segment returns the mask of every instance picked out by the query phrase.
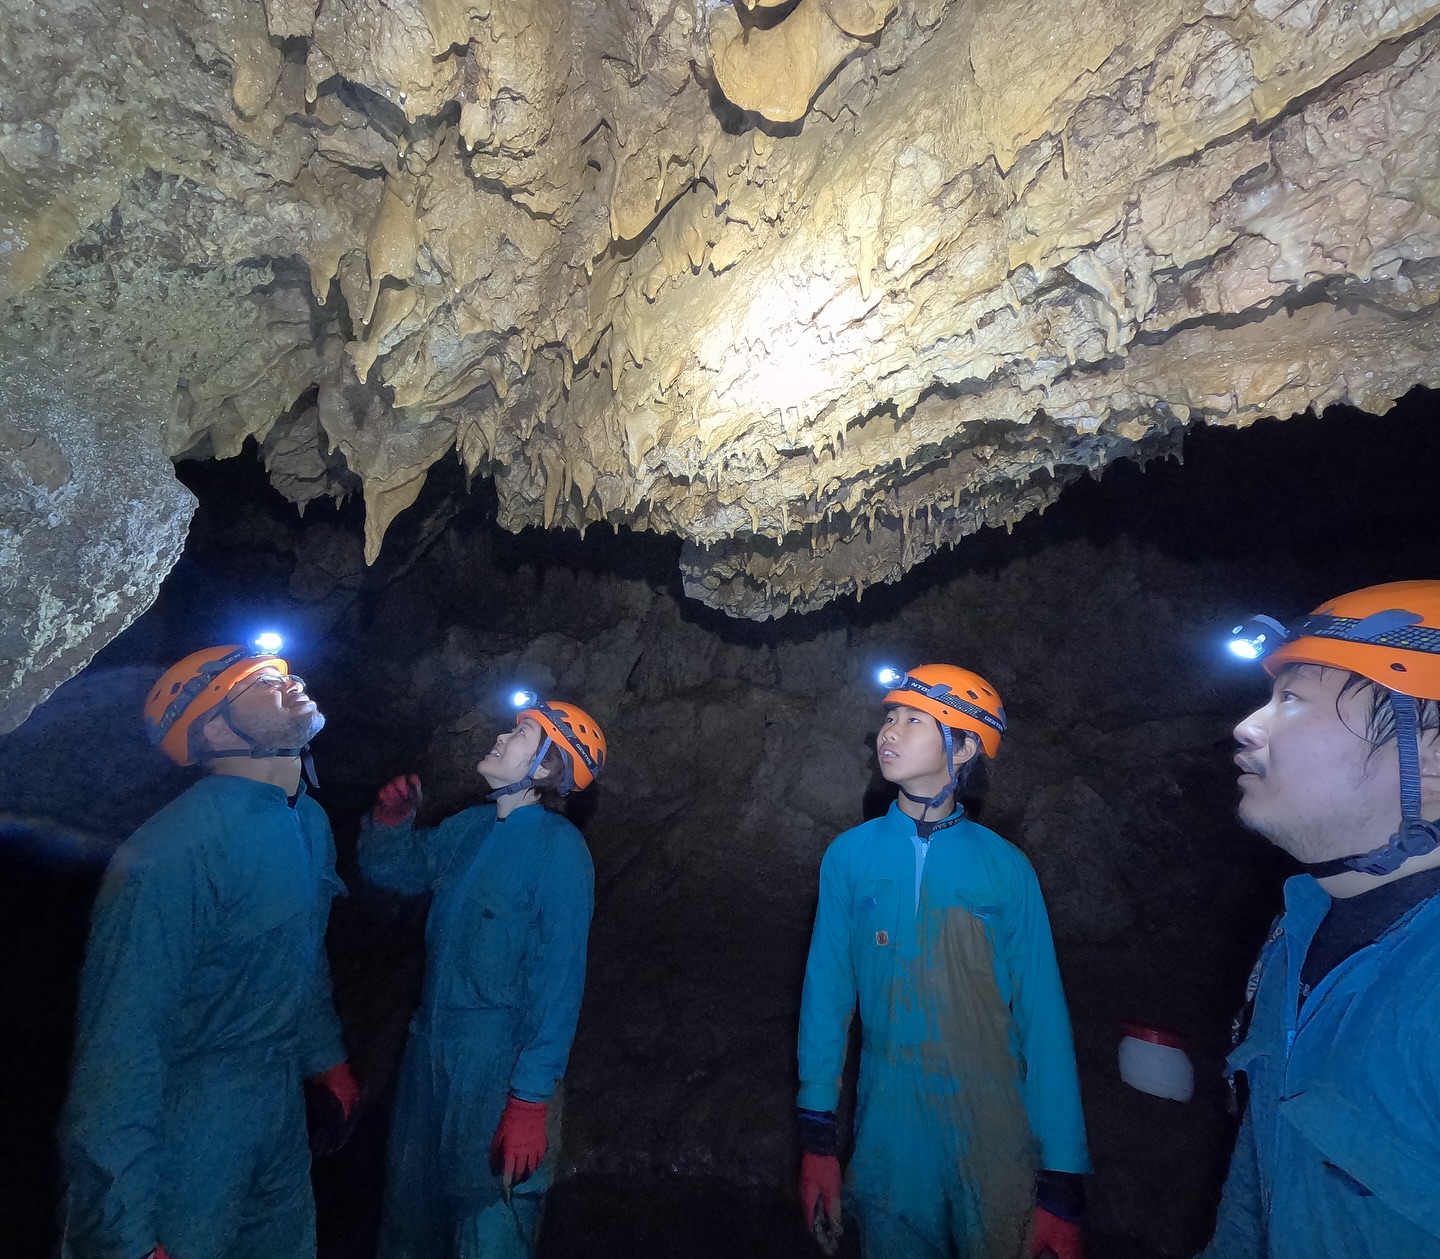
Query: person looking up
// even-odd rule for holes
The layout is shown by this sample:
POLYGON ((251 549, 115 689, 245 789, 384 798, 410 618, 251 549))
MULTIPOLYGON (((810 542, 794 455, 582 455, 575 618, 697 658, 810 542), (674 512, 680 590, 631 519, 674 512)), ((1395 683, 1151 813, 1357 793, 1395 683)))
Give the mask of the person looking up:
POLYGON ((581 1005, 593 895, 593 863, 579 830, 544 802, 590 786, 605 767, 608 745, 597 722, 576 705, 520 692, 514 728, 500 736, 476 769, 492 788, 490 803, 464 810, 431 829, 414 825, 422 794, 418 776, 401 775, 381 789, 360 838, 360 870, 375 885, 405 894, 434 893, 426 930, 427 964, 421 1005, 411 1024, 394 1107, 379 1259, 500 1259, 532 1253, 558 1144, 560 1089, 581 1005))
POLYGON ((886 815, 840 834, 825 852, 800 1014, 798 1124, 802 1149, 801 1198, 806 1224, 831 1245, 840 1225, 840 1140, 835 1117, 850 1023, 858 1004, 861 1040, 854 1151, 849 1168, 849 1195, 865 1259, 1012 1259, 1052 1252, 1060 1259, 1080 1259, 1083 1180, 1089 1166, 1069 1021, 1043 899, 1031 865, 1015 847, 967 818, 956 798, 979 754, 996 755, 1006 722, 999 697, 984 679, 964 669, 934 663, 909 671, 881 670, 885 710, 876 745, 881 774, 900 791, 886 815))
POLYGON ((1266 617, 1235 628, 1232 646, 1245 659, 1261 658, 1272 682, 1269 700, 1235 726, 1241 822, 1300 861, 1303 870, 1285 883, 1283 912, 1269 934, 1251 977, 1227 1072, 1248 1084, 1248 1097, 1206 1259, 1438 1259, 1440 1253, 1440 842, 1440 580, 1376 585, 1326 602, 1291 631, 1266 617))
POLYGON ((191 654, 163 674, 146 699, 143 718, 151 741, 180 765, 199 765, 205 776, 143 824, 114 854, 99 890, 82 974, 73 1069, 60 1138, 66 1181, 62 1252, 69 1259, 257 1259, 265 1255, 302 1259, 315 1254, 315 1224, 302 1078, 327 1102, 337 1140, 353 1120, 360 1097, 334 1013, 324 939, 332 898, 345 889, 336 875, 333 839, 324 811, 305 793, 301 764, 325 719, 285 660, 259 647, 223 646, 191 654))

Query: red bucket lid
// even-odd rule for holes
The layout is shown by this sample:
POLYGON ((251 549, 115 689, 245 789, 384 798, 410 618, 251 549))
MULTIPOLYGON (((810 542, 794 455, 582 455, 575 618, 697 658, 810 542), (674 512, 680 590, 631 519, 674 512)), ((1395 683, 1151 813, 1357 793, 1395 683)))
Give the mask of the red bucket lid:
POLYGON ((1186 1047, 1186 1039, 1179 1034, 1169 1030, 1132 1022, 1122 1023, 1122 1032, 1125 1036, 1149 1043, 1182 1050, 1186 1047))

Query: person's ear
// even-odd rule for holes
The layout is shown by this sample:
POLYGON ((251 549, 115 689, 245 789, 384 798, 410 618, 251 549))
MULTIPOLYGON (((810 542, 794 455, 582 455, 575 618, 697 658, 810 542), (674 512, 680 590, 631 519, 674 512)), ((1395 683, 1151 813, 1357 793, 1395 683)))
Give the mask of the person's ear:
POLYGON ((203 721, 199 729, 199 738, 200 746, 207 750, 214 751, 228 750, 244 745, 229 728, 219 713, 215 713, 203 721))
POLYGON ((1428 819, 1440 817, 1440 730, 1420 731, 1419 744, 1422 802, 1422 815, 1428 819))
POLYGON ((954 761, 957 766, 965 764, 974 758, 981 751, 981 746, 978 736, 972 732, 965 732, 956 742, 954 753, 954 761))
POLYGON ((1419 734, 1419 753, 1422 776, 1440 778, 1440 730, 1422 730, 1419 734))

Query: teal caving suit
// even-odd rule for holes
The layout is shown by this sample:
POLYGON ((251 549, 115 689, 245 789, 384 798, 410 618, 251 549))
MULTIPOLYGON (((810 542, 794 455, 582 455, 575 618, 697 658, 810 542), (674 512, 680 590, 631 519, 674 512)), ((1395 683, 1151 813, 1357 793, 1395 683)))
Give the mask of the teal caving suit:
POLYGON ((921 842, 914 821, 893 804, 886 815, 841 834, 827 850, 821 866, 819 901, 803 990, 799 1040, 800 1109, 825 1112, 836 1110, 850 1022, 858 998, 862 1037, 854 1154, 848 1172, 850 1205, 859 1221, 865 1259, 1017 1259, 1030 1219, 1036 1168, 1078 1173, 1089 1168, 1070 1028, 1046 912, 1034 871, 1017 848, 956 812, 921 842))
POLYGON ((1221 1201, 1214 1238, 1204 1254, 1211 1259, 1440 1259, 1440 895, 1433 895, 1409 911, 1372 943, 1340 962, 1301 999, 1300 976, 1307 952, 1332 902, 1311 876, 1301 874, 1285 884, 1285 911, 1262 951, 1252 982, 1254 1005, 1248 1035, 1229 1058, 1229 1068, 1248 1077, 1249 1099, 1221 1201))
POLYGON ((344 890, 335 874, 333 838, 323 809, 302 793, 292 807, 280 787, 214 774, 201 780, 146 822, 116 852, 99 891, 81 983, 76 1051, 61 1140, 68 1181, 63 1228, 66 1259, 140 1259, 160 1243, 174 1259, 304 1259, 315 1254, 314 1214, 301 1079, 336 1065, 346 1057, 332 1003, 324 939, 332 898, 344 890))
POLYGON ((523 806, 499 822, 493 805, 467 809, 431 829, 365 824, 359 848, 362 873, 376 885, 403 893, 434 892, 426 930, 427 966, 422 1003, 412 1022, 398 1086, 390 1143, 388 1182, 379 1254, 382 1259, 453 1259, 525 1255, 532 1248, 558 1148, 558 1104, 552 1102, 565 1070, 583 992, 588 931, 593 907, 593 866, 582 836, 566 819, 536 804, 523 806), (508 1096, 512 1093, 521 1100, 552 1103, 547 1157, 539 1170, 503 1202, 500 1178, 492 1172, 488 1152, 508 1096))

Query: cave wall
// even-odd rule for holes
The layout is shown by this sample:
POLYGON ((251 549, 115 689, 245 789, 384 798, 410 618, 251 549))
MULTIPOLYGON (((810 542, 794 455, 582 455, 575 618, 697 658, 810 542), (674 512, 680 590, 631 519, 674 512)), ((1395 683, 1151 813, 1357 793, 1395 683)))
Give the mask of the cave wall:
MULTIPOLYGON (((505 528, 621 526, 676 536, 686 595, 739 617, 768 618, 874 588, 986 525, 1009 525, 1049 503, 1082 471, 1168 451, 1193 424, 1240 425, 1342 400, 1379 413, 1416 383, 1436 383, 1438 5, 1417 0, 1155 0, 1097 8, 1059 0, 807 0, 791 8, 678 0, 455 0, 232 0, 220 9, 171 0, 103 7, 89 0, 0 3, 0 292, 13 354, 45 355, 77 383, 139 399, 149 449, 223 458, 258 439, 274 483, 297 504, 362 495, 367 560, 449 451, 493 485, 505 528)), ((69 620, 94 622, 80 659, 118 626, 79 601, 69 620)), ((162 466, 135 460, 150 497, 171 492, 162 466)), ((124 615, 146 606, 141 580, 124 615)))
MULTIPOLYGON (((1430 571, 1436 552, 1434 396, 1420 394, 1384 421, 1349 413, 1194 438, 1185 462, 1116 468, 1102 483, 1082 482, 1044 517, 987 533, 863 602, 773 623, 739 622, 686 599, 675 574, 676 542, 644 534, 509 534, 466 495, 462 476, 438 477, 368 569, 360 513, 317 507, 301 522, 266 488, 258 461, 186 466, 201 505, 187 550, 157 605, 0 746, 0 823, 24 824, 55 862, 90 860, 174 793, 186 776, 154 758, 135 718, 148 678, 196 644, 279 623, 331 721, 317 744, 322 800, 334 819, 351 896, 337 907, 331 949, 343 1019, 361 1078, 382 1114, 418 978, 424 906, 367 890, 353 869, 353 828, 381 781, 412 768, 424 775, 430 821, 479 798, 472 767, 506 717, 505 695, 521 681, 580 698, 606 725, 614 756, 602 789, 575 807, 597 862, 597 903, 587 995, 568 1082, 564 1185, 629 1186, 634 1210, 662 1184, 740 1186, 779 1204, 790 1191, 795 1020, 821 853, 835 833, 885 804, 869 750, 878 715, 872 670, 883 661, 957 660, 984 672, 1003 693, 1013 728, 970 803, 980 818, 1028 852, 1046 893, 1070 996, 1095 1159, 1092 1225, 1107 1254, 1190 1255, 1204 1237, 1229 1145, 1219 1072, 1232 1012, 1286 867, 1234 824, 1230 729, 1264 687, 1217 652, 1216 636, 1244 612, 1300 612, 1340 589, 1430 571), (1168 1023, 1191 1037, 1200 1091, 1189 1108, 1144 1097, 1120 1084, 1113 1063, 1121 1020, 1168 1023)), ((350 1162, 321 1169, 322 1224, 334 1259, 364 1254, 379 1187, 384 1126, 375 1117, 350 1162)), ((33 1039, 64 1059, 63 1026, 33 1039)))
POLYGON ((97 650, 127 627, 152 601, 183 548, 194 499, 174 478, 165 452, 144 408, 115 386, 103 394, 72 381, 62 361, 21 353, 0 335, 0 545, 0 734, 12 730, 60 685, 87 665, 97 650))

